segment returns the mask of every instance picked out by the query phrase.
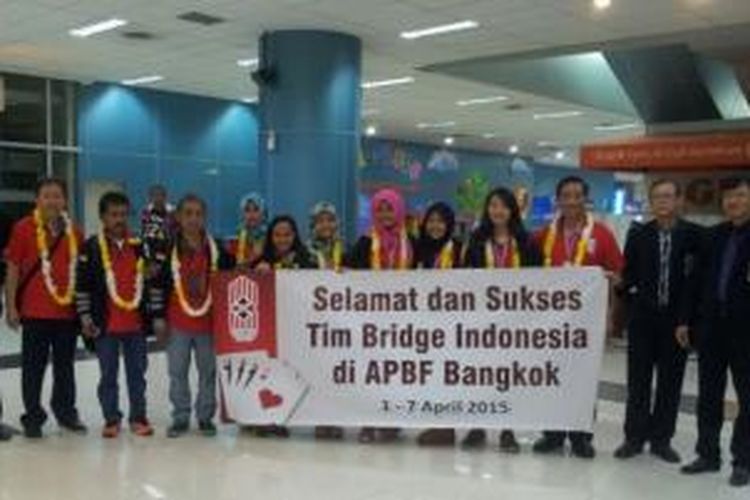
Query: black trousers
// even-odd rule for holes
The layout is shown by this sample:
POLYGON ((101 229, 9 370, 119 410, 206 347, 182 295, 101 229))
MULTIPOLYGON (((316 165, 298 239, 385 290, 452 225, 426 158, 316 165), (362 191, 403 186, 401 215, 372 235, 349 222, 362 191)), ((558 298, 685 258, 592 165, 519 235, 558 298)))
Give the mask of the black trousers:
POLYGON ((627 372, 628 390, 625 421, 624 425, 625 439, 630 443, 641 446, 648 441, 654 446, 668 445, 674 436, 687 358, 687 352, 679 346, 675 338, 677 319, 673 313, 648 310, 636 306, 628 328, 628 355, 627 372), (654 376, 656 374, 656 390, 654 395, 652 391, 654 376))
POLYGON ((714 462, 721 462, 720 435, 724 419, 724 399, 728 375, 730 370, 739 402, 739 413, 734 423, 731 445, 734 465, 750 467, 750 341, 747 324, 740 324, 721 318, 709 331, 705 332, 700 346, 699 357, 698 442, 695 450, 701 457, 714 462))
POLYGON ((63 320, 25 320, 23 324, 22 343, 22 396, 26 413, 20 418, 24 427, 40 427, 47 421, 47 414, 41 404, 42 387, 46 370, 51 354, 53 369, 53 386, 50 406, 58 422, 70 422, 78 419, 78 413, 75 404, 76 394, 74 362, 77 339, 77 326, 75 322, 63 320))

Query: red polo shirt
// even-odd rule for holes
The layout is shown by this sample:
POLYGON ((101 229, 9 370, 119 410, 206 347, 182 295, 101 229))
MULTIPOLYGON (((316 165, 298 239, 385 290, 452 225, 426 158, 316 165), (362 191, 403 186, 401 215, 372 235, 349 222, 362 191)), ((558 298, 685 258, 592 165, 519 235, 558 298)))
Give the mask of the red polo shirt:
MULTIPOLYGON (((602 268, 606 271, 617 273, 622 271, 624 263, 623 255, 611 230, 605 224, 595 221, 583 261, 583 266, 597 266, 602 268)), ((561 267, 575 259, 575 249, 581 234, 572 238, 567 243, 565 232, 562 227, 558 227, 555 242, 552 249, 551 259, 553 267, 561 267)), ((535 240, 543 252, 550 225, 535 234, 535 240)))
MULTIPOLYGON (((180 270, 182 286, 186 299, 192 308, 201 307, 210 288, 210 264, 206 251, 198 251, 180 255, 180 270)), ((212 334, 212 326, 213 318, 210 310, 206 315, 195 318, 186 314, 179 302, 174 286, 169 299, 167 315, 171 330, 177 333, 200 334, 208 335, 212 334)))
MULTIPOLYGON (((132 300, 135 294, 135 285, 137 274, 137 265, 138 255, 135 245, 131 244, 128 237, 122 242, 118 243, 108 239, 109 249, 118 296, 127 301, 132 300)), ((108 293, 107 302, 107 333, 111 335, 129 335, 142 333, 142 322, 140 310, 127 311, 117 306, 108 293)), ((148 293, 144 290, 144 294, 148 293)))
MULTIPOLYGON (((75 320, 75 310, 73 305, 67 306, 61 306, 55 302, 45 286, 40 266, 30 280, 19 298, 21 318, 28 319, 75 320)), ((8 245, 4 253, 5 260, 13 264, 19 268, 19 282, 22 282, 39 260, 39 253, 36 241, 36 227, 33 216, 27 216, 17 222, 13 227, 8 245)), ((63 293, 68 287, 70 276, 70 258, 69 243, 64 235, 51 258, 51 275, 59 293, 63 293)), ((74 231, 80 253, 83 238, 82 232, 75 226, 74 231)), ((47 228, 46 230, 48 249, 54 244, 54 239, 47 228)))

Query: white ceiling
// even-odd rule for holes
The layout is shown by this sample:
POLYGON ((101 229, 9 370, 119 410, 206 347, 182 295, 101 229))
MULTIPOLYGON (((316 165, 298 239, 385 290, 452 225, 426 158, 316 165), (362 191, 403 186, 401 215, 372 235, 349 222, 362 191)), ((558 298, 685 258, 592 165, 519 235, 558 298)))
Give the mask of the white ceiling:
MULTIPOLYGON (((487 55, 510 54, 570 45, 601 43, 616 39, 659 35, 750 22, 750 0, 612 0, 612 7, 604 12, 596 11, 588 0, 85 0, 0 0, 0 68, 86 81, 123 79, 152 74, 162 74, 166 79, 153 87, 233 99, 256 95, 246 70, 237 66, 236 59, 255 56, 258 36, 265 30, 288 28, 319 28, 349 32, 364 39, 364 79, 380 79, 411 75, 417 78, 415 84, 365 92, 364 109, 379 111, 365 120, 385 136, 439 142, 448 133, 457 135, 456 145, 501 150, 514 143, 522 144, 522 153, 538 156, 549 155, 553 144, 573 152, 581 142, 611 136, 616 133, 594 131, 595 124, 632 122, 634 118, 581 107, 541 97, 420 72, 416 68, 429 64, 487 55), (153 32, 158 39, 148 41, 126 40, 116 31, 85 39, 70 38, 68 30, 91 22, 118 16, 131 22, 126 29, 153 32), (480 21, 480 29, 449 35, 406 42, 397 35, 402 31, 466 19, 480 21), (175 18, 192 9, 228 19, 225 23, 204 28, 175 18), (456 100, 497 95, 511 96, 509 102, 476 107, 458 108, 456 100), (533 113, 579 109, 584 115, 563 120, 534 121, 533 113), (418 130, 416 123, 455 121, 457 126, 439 131, 418 130), (510 102, 524 105, 521 111, 505 111, 502 106, 510 102), (483 134, 495 134, 494 138, 483 138, 483 134)), ((628 130, 619 134, 635 134, 640 130, 628 130)))

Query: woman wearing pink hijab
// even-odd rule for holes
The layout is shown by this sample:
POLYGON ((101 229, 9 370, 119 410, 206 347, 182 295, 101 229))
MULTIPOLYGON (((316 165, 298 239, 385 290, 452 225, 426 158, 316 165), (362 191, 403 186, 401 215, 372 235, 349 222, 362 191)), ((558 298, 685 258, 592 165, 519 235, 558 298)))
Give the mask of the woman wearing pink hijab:
MULTIPOLYGON (((404 270, 413 268, 414 243, 408 234, 405 222, 406 218, 406 210, 403 198, 399 192, 393 189, 384 189, 377 192, 373 197, 371 203, 371 211, 372 227, 368 234, 361 236, 352 249, 346 260, 346 267, 353 269, 388 270, 404 270)), ((370 443, 377 440, 386 442, 398 439, 400 429, 394 428, 364 428, 360 431, 359 440, 363 443, 370 443)))

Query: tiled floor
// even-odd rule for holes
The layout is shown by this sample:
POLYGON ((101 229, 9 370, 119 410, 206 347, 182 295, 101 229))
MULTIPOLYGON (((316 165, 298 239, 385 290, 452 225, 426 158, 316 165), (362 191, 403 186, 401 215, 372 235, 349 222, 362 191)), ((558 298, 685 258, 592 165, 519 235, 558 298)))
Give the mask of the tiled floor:
MULTIPOLYGON (((526 500, 587 499, 746 499, 750 490, 735 490, 726 485, 728 467, 718 475, 695 478, 682 477, 674 466, 663 464, 646 455, 625 463, 612 459, 612 451, 621 439, 622 404, 607 401, 600 403, 596 442, 600 456, 592 462, 556 457, 537 457, 528 451, 534 434, 523 434, 524 453, 519 456, 502 456, 493 447, 479 452, 465 452, 458 449, 420 449, 412 442, 412 432, 404 442, 394 445, 360 446, 352 437, 341 443, 315 442, 307 431, 300 431, 288 441, 262 440, 239 434, 234 427, 222 427, 218 439, 208 439, 195 435, 178 440, 166 440, 164 430, 169 421, 163 354, 152 354, 148 380, 152 419, 158 428, 158 435, 150 439, 138 439, 126 434, 118 441, 106 442, 98 437, 100 418, 95 396, 98 367, 92 359, 77 363, 80 408, 84 419, 93 427, 87 438, 62 433, 52 424, 47 424, 47 437, 42 442, 29 442, 21 438, 0 445, 0 500, 177 499, 225 499, 384 500, 388 499, 441 500, 517 498, 526 500)), ((6 400, 8 422, 17 422, 19 411, 19 370, 0 370, 0 388, 6 400)), ((695 436, 694 417, 682 415, 675 446, 689 459, 695 436)), ((605 381, 622 383, 625 371, 623 351, 609 351, 602 376, 605 381)), ((4 354, 16 341, 3 339, 4 354)))

